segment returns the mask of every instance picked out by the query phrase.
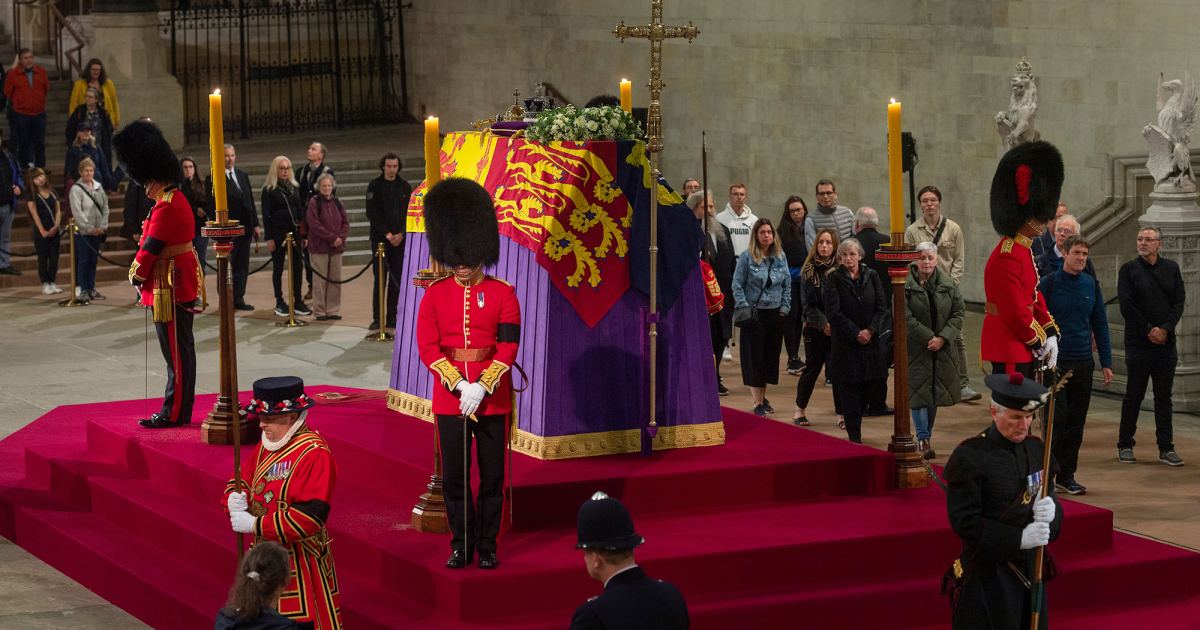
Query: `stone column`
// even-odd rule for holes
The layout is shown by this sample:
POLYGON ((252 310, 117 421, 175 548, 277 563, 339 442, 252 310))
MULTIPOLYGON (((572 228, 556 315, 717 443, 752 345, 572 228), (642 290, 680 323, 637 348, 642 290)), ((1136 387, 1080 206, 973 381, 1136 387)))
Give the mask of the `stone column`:
POLYGON ((143 116, 149 116, 161 129, 172 146, 181 147, 185 144, 183 88, 169 70, 170 46, 160 36, 156 3, 152 0, 109 0, 96 3, 93 13, 94 38, 89 48, 89 55, 101 59, 118 89, 122 125, 143 116))
MULTIPOLYGON (((1160 256, 1176 261, 1180 267, 1187 293, 1184 313, 1176 328, 1178 362, 1173 391, 1174 410, 1178 412, 1200 413, 1200 212, 1197 202, 1198 192, 1175 192, 1160 185, 1149 196, 1153 203, 1139 220, 1140 226, 1160 228, 1162 235, 1160 256)), ((1147 396, 1142 405, 1143 409, 1153 409, 1152 384, 1147 389, 1147 396)))

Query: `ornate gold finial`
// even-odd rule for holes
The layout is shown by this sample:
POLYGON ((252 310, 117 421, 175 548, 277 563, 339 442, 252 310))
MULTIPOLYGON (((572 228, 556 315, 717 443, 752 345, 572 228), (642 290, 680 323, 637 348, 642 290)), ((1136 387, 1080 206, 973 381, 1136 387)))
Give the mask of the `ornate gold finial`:
POLYGON ((1015 65, 1016 74, 1026 77, 1032 77, 1033 69, 1032 65, 1028 62, 1027 57, 1023 56, 1020 62, 1015 65))

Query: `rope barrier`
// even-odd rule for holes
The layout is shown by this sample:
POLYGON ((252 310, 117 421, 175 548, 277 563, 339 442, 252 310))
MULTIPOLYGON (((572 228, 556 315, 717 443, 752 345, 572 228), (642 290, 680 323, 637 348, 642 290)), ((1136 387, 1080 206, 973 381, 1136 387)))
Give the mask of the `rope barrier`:
MULTIPOLYGON (((261 271, 266 268, 266 266, 272 262, 272 260, 269 256, 266 261, 256 269, 247 272, 243 274, 231 274, 231 278, 241 278, 250 276, 261 271)), ((204 266, 216 274, 219 270, 214 267, 205 259, 203 262, 204 266)))
POLYGON ((14 253, 8 250, 0 249, 0 254, 6 255, 10 257, 21 258, 37 256, 37 252, 27 253, 14 253))
POLYGON ((114 266, 128 269, 131 265, 136 255, 136 253, 131 257, 129 261, 123 262, 114 261, 106 256, 99 250, 92 245, 87 239, 78 239, 93 252, 97 254, 98 258, 114 266))
POLYGON ((362 276, 374 263, 377 255, 373 254, 371 258, 362 269, 352 276, 344 280, 333 280, 328 278, 313 268, 307 259, 304 262, 304 267, 325 281, 334 284, 345 284, 355 280, 362 276))

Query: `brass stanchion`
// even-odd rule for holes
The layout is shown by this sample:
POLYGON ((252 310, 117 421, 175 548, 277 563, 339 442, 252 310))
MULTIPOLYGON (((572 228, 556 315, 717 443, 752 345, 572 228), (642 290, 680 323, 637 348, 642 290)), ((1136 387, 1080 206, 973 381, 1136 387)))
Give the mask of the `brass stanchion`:
POLYGON ((388 309, 386 288, 387 284, 387 269, 385 265, 386 251, 382 242, 377 245, 376 253, 377 287, 377 295, 379 307, 379 329, 377 333, 369 333, 364 339, 379 342, 394 340, 394 335, 386 332, 386 313, 388 309))
POLYGON ((285 239, 287 274, 287 282, 288 318, 286 321, 276 322, 276 327, 285 327, 292 328, 306 326, 307 322, 303 320, 297 320, 295 316, 295 290, 297 279, 293 277, 294 273, 294 241, 292 233, 289 232, 285 239))
POLYGON ((70 219, 67 226, 67 234, 69 237, 68 250, 69 248, 70 272, 71 286, 69 292, 69 298, 58 302, 58 306, 71 307, 84 306, 90 303, 88 299, 77 299, 76 294, 78 290, 76 274, 76 255, 74 243, 78 229, 73 219, 70 219))

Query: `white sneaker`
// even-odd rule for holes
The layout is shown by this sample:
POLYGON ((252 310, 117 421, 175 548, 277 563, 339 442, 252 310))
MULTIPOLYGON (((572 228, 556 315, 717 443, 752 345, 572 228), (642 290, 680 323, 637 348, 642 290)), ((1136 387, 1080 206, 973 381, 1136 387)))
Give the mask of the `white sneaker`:
POLYGON ((43 283, 42 287, 42 295, 49 295, 53 293, 50 283, 43 283))
POLYGON ((722 362, 732 362, 733 358, 730 348, 726 348, 722 356, 722 362))
POLYGON ((80 300, 83 296, 82 295, 81 289, 79 286, 75 286, 75 298, 80 300))
POLYGON ((63 293, 63 289, 60 288, 57 284, 52 282, 50 285, 52 293, 57 294, 63 293))

